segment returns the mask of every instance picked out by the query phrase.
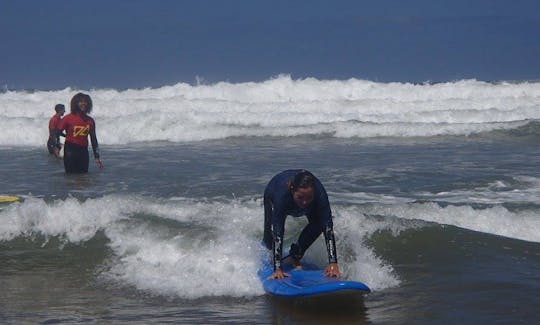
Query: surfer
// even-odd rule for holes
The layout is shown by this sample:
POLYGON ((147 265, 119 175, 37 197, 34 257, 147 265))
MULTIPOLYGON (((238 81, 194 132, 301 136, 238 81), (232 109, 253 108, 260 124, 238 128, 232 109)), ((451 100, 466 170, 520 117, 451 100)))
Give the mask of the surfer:
POLYGON ((57 158, 58 156, 56 153, 61 149, 60 139, 59 141, 59 136, 66 136, 63 134, 57 135, 56 130, 58 124, 65 112, 65 106, 62 104, 56 104, 54 110, 55 108, 55 114, 50 118, 49 123, 49 137, 47 142, 47 146, 49 153, 55 155, 57 158), (57 147, 58 151, 55 150, 57 147))
MULTIPOLYGON (((100 159, 98 144, 94 119, 88 115, 92 110, 92 101, 89 95, 81 93, 77 93, 71 100, 70 105, 70 114, 66 115, 57 125, 56 132, 58 135, 64 130, 66 130, 66 140, 64 146, 64 165, 66 173, 87 173, 89 165, 88 140, 88 136, 90 136, 95 162, 101 170, 103 165, 100 159)), ((58 155, 58 146, 55 149, 55 155, 58 155)))
POLYGON ((340 276, 337 258, 331 211, 327 193, 320 181, 307 170, 286 170, 276 175, 270 180, 264 192, 264 236, 263 241, 266 247, 273 251, 274 272, 269 278, 280 279, 289 276, 281 268, 285 220, 287 215, 295 217, 305 215, 309 221, 302 231, 296 243, 291 244, 289 256, 296 267, 300 267, 300 261, 305 252, 318 237, 323 233, 325 238, 328 256, 328 264, 325 269, 325 275, 336 277, 340 276))

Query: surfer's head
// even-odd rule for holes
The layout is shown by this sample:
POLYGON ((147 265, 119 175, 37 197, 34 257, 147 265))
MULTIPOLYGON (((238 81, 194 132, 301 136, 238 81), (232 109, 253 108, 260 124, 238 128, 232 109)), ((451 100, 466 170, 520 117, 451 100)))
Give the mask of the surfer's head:
POLYGON ((65 106, 62 104, 56 104, 55 107, 55 112, 57 113, 61 113, 62 116, 65 112, 65 106))
POLYGON ((71 113, 75 113, 82 112, 86 114, 87 114, 91 113, 92 109, 92 101, 89 95, 82 93, 77 93, 72 99, 70 104, 71 112, 71 113))
POLYGON ((307 207, 313 201, 314 195, 314 189, 315 179, 313 175, 307 171, 303 170, 295 175, 294 179, 289 183, 289 187, 296 205, 303 209, 307 207))

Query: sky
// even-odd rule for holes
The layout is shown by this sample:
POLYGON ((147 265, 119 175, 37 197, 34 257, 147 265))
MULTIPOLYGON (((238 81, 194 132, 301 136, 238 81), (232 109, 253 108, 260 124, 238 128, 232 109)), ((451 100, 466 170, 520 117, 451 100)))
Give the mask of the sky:
POLYGON ((197 83, 262 81, 285 73, 295 78, 342 79, 355 78, 383 82, 437 82, 471 79, 489 81, 512 80, 540 80, 540 0, 383 0, 373 1, 355 0, 311 1, 207 0, 89 0, 0 0, 0 88, 7 89, 115 88, 119 89, 153 87, 175 84, 179 82, 197 83))

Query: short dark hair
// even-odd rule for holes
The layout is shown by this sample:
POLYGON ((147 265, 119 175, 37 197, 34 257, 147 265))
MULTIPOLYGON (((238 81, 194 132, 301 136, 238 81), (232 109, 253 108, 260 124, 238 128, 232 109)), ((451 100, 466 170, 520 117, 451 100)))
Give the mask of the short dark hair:
POLYGON ((83 100, 87 101, 88 105, 88 107, 86 111, 87 114, 91 113, 93 105, 92 106, 92 101, 89 95, 82 93, 77 93, 71 100, 70 104, 71 112, 71 113, 75 113, 80 112, 80 110, 78 106, 78 102, 82 100, 83 100))
POLYGON ((57 113, 61 111, 65 111, 65 106, 62 104, 56 104, 55 106, 55 110, 57 113))
POLYGON ((291 188, 294 192, 295 191, 299 188, 310 188, 308 187, 314 188, 315 181, 315 177, 314 176, 311 172, 304 170, 303 170, 298 173, 295 176, 291 184, 291 188))

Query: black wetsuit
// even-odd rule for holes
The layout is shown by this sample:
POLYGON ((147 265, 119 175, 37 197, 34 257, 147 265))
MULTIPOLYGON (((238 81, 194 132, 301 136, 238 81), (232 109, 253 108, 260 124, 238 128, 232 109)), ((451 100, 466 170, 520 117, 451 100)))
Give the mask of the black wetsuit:
POLYGON ((314 199, 305 209, 299 208, 295 203, 291 192, 287 183, 293 180, 296 174, 305 170, 287 170, 278 174, 271 179, 266 188, 264 194, 264 212, 265 216, 264 225, 264 234, 263 241, 267 248, 273 250, 274 265, 274 269, 281 268, 282 250, 285 220, 287 215, 295 217, 306 215, 308 219, 308 223, 299 236, 298 241, 291 246, 290 255, 296 259, 301 259, 306 251, 322 232, 324 235, 326 243, 329 263, 336 263, 337 259, 331 209, 326 191, 320 181, 314 177, 314 199))

